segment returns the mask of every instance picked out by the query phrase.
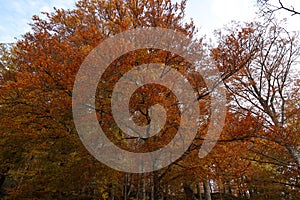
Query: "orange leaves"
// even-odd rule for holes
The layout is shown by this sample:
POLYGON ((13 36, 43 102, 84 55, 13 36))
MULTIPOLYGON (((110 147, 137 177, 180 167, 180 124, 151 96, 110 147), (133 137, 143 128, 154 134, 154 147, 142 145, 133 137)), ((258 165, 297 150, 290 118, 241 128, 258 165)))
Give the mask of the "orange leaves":
MULTIPOLYGON (((183 25, 184 10, 186 2, 172 4, 170 0, 150 0, 146 1, 128 0, 80 0, 75 10, 56 9, 54 13, 46 14, 46 20, 33 16, 32 32, 25 35, 7 57, 7 69, 1 66, 0 107, 0 139, 1 149, 0 154, 5 163, 0 166, 13 168, 8 172, 15 180, 16 188, 15 192, 16 198, 35 198, 38 194, 40 199, 79 199, 84 192, 90 198, 109 197, 113 181, 117 186, 115 190, 120 199, 124 199, 124 193, 119 191, 123 186, 123 175, 104 166, 93 158, 82 145, 75 129, 72 117, 72 105, 71 98, 75 75, 86 56, 102 41, 125 30, 153 26, 175 29, 186 34, 190 38, 194 37, 195 29, 192 21, 183 25)), ((152 174, 144 175, 143 184, 139 176, 129 181, 127 174, 123 191, 141 189, 141 184, 148 193, 162 188, 175 194, 179 194, 181 182, 190 179, 190 175, 195 175, 197 181, 211 179, 231 184, 245 191, 249 188, 248 183, 252 176, 268 178, 278 172, 280 180, 288 181, 293 179, 282 179, 285 175, 289 178, 297 175, 295 168, 295 160, 289 153, 297 153, 299 142, 299 107, 295 106, 293 101, 287 102, 283 112, 285 121, 280 124, 277 99, 286 95, 281 92, 286 83, 281 73, 288 68, 279 68, 285 66, 287 51, 283 51, 288 44, 288 40, 278 40, 265 34, 265 27, 258 23, 251 23, 228 30, 228 35, 219 37, 219 45, 211 51, 211 55, 222 74, 223 79, 234 102, 230 102, 231 109, 228 113, 225 126, 219 142, 210 154, 201 161, 198 156, 198 150, 202 143, 209 121, 210 107, 209 92, 199 103, 201 118, 197 137, 186 154, 168 167, 152 174), (277 44, 274 51, 266 52, 272 41, 277 44), (276 52, 282 53, 283 59, 276 52), (283 80, 280 86, 275 85, 283 80), (243 99, 242 103, 236 101, 243 99)), ((141 125, 149 124, 150 120, 149 108, 158 103, 166 110, 167 122, 159 134, 149 138, 134 138, 122 132, 115 123, 110 106, 114 85, 123 75, 134 67, 151 62, 171 66, 180 72, 199 94, 206 93, 207 89, 202 77, 180 56, 158 49, 139 49, 124 54, 111 63, 99 81, 97 93, 90 98, 96 102, 96 116, 101 126, 111 141, 125 150, 144 152, 154 151, 166 145, 176 133, 180 124, 180 112, 178 98, 167 88, 154 84, 138 88, 131 97, 128 108, 133 121, 141 125)), ((202 39, 187 46, 204 52, 202 39)), ((87 114, 81 118, 85 121, 91 121, 95 116, 87 114)), ((211 60, 207 59, 204 66, 211 66, 211 60)), ((121 90, 129 89, 126 84, 121 90)))
MULTIPOLYGON (((182 26, 183 19, 184 5, 173 4, 168 0, 153 1, 111 0, 80 0, 74 10, 55 9, 54 13, 45 13, 45 20, 34 15, 32 25, 32 32, 25 34, 22 40, 18 42, 9 60, 13 64, 8 67, 14 74, 14 78, 1 79, 0 107, 1 131, 5 131, 5 135, 1 142, 9 138, 14 148, 20 144, 24 150, 26 156, 19 158, 26 168, 20 168, 12 163, 12 169, 21 171, 17 176, 11 173, 19 190, 15 190, 15 198, 32 198, 38 196, 44 199, 49 199, 46 193, 53 193, 52 199, 64 194, 66 198, 77 198, 81 191, 88 190, 87 194, 97 194, 97 198, 102 195, 109 182, 120 179, 119 174, 105 167, 90 156, 81 143, 74 126, 72 117, 71 98, 75 76, 81 64, 90 51, 102 41, 122 31, 139 27, 157 26, 175 29, 193 36, 194 28, 192 23, 187 23, 186 27, 182 26)), ((106 77, 109 82, 98 85, 103 94, 102 105, 96 108, 99 121, 105 119, 107 123, 102 126, 111 132, 107 133, 112 136, 112 140, 126 145, 123 135, 115 125, 109 109, 105 106, 109 105, 111 96, 110 92, 114 85, 108 85, 116 82, 121 76, 134 66, 152 61, 176 66, 179 61, 161 50, 153 50, 153 52, 146 50, 131 52, 117 59, 107 71, 106 77), (119 70, 114 72, 114 64, 119 70)), ((170 107, 170 101, 165 98, 167 91, 155 91, 164 93, 159 99, 150 88, 144 88, 141 94, 146 94, 148 103, 136 108, 135 102, 143 103, 139 95, 132 99, 132 109, 146 111, 155 101, 170 107)), ((172 115, 179 111, 173 108, 168 114, 176 123, 180 120, 172 115)), ((169 137, 176 132, 176 125, 169 123, 170 129, 169 137)), ((86 115, 82 120, 90 120, 92 116, 86 115)), ((151 149, 151 145, 145 146, 144 151, 151 149)), ((169 100, 176 99, 171 94, 169 100)), ((136 121, 143 121, 138 116, 136 121)), ((154 148, 163 144, 159 142, 154 148)), ((158 137, 152 140, 153 144, 158 137)), ((8 73, 4 74, 9 77, 8 73)), ((140 145, 136 143, 132 145, 140 145)))

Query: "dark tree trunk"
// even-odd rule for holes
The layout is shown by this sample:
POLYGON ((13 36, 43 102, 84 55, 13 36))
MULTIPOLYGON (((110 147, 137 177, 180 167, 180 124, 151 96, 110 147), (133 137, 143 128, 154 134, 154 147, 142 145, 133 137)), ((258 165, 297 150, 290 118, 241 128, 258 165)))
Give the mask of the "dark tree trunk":
POLYGON ((200 183, 197 183, 196 187, 197 185, 197 198, 200 200, 202 200, 202 196, 201 192, 200 183))
POLYGON ((185 182, 183 186, 186 199, 187 200, 195 200, 194 193, 192 189, 191 188, 191 183, 189 182, 185 182))
POLYGON ((154 200, 158 200, 162 197, 161 196, 160 181, 158 172, 154 172, 153 181, 153 190, 154 200))
POLYGON ((212 200, 211 197, 211 190, 209 182, 209 180, 205 180, 207 181, 204 181, 203 185, 204 185, 205 199, 206 200, 212 200))

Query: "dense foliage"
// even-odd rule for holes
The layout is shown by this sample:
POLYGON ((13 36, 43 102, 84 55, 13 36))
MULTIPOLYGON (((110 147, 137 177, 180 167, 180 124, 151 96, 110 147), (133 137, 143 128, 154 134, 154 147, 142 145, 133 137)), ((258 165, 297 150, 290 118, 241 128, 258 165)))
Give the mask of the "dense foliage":
POLYGON ((195 39, 196 30, 192 21, 184 22, 186 0, 176 4, 168 0, 79 0, 74 10, 57 9, 52 13, 46 13, 45 20, 34 15, 31 33, 27 33, 14 45, 1 45, 0 87, 0 198, 11 199, 197 199, 298 199, 300 195, 300 120, 299 75, 295 68, 299 54, 298 34, 288 32, 273 19, 244 24, 235 23, 217 33, 218 47, 212 47, 201 39, 195 39), (158 49, 143 49, 127 53, 112 63, 104 76, 105 82, 99 82, 98 93, 105 97, 96 101, 99 122, 111 140, 125 149, 134 146, 145 152, 166 145, 156 139, 162 137, 168 141, 176 132, 178 124, 178 103, 175 96, 164 88, 151 86, 142 88, 136 91, 130 108, 147 114, 135 117, 136 123, 147 124, 148 116, 146 111, 155 101, 167 105, 173 105, 168 114, 169 122, 163 133, 153 139, 128 138, 116 125, 108 107, 114 83, 127 71, 133 67, 151 61, 173 67, 185 76, 191 83, 197 93, 202 116, 204 120, 200 123, 197 135, 187 152, 179 159, 166 168, 151 173, 133 174, 116 171, 99 162, 88 152, 79 139, 72 118, 72 90, 76 74, 81 64, 90 51, 104 40, 123 31, 138 27, 159 27, 177 30, 193 39, 191 46, 201 52, 201 60, 209 66, 216 65, 227 91, 228 105, 225 127, 217 144, 209 155, 202 159, 198 158, 198 152, 206 133, 209 122, 210 106, 210 93, 200 75, 180 56, 158 49), (113 68, 118 68, 119 74, 114 73, 113 68))

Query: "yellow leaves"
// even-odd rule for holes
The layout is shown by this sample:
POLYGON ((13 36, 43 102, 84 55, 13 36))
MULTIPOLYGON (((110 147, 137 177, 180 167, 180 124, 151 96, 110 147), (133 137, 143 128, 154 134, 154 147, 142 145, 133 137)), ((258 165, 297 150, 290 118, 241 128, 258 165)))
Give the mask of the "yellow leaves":
POLYGON ((88 45, 85 45, 81 47, 81 52, 85 55, 86 55, 94 48, 88 45))
POLYGON ((103 194, 102 192, 102 198, 106 200, 109 198, 109 193, 108 192, 104 192, 103 194))

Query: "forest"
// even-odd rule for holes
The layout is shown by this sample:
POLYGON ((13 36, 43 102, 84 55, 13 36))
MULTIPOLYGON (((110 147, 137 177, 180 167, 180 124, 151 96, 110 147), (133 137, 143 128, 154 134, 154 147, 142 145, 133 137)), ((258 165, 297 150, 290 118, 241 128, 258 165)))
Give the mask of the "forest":
MULTIPOLYGON (((271 200, 300 200, 300 48, 298 32, 289 32, 285 27, 285 21, 277 19, 274 14, 279 10, 289 12, 296 18, 300 15, 297 9, 287 7, 281 2, 276 6, 265 0, 257 1, 261 14, 258 21, 246 22, 233 21, 215 32, 214 43, 198 35, 202 31, 197 29, 192 19, 186 20, 186 0, 179 2, 168 0, 78 0, 74 9, 63 9, 57 8, 51 13, 43 13, 44 17, 32 16, 31 31, 26 33, 15 44, 0 44, 0 199, 40 199, 159 200, 197 200, 236 200, 240 199, 271 200), (113 144, 121 149, 138 154, 155 151, 174 141, 173 139, 184 122, 182 107, 175 91, 158 84, 147 84, 137 88, 129 99, 129 106, 119 109, 127 109, 133 122, 141 127, 151 123, 150 108, 158 103, 165 110, 166 120, 158 134, 148 137, 132 136, 119 126, 113 114, 112 99, 117 82, 128 72, 135 68, 140 69, 134 72, 148 74, 139 66, 154 63, 172 68, 189 82, 196 98, 195 102, 199 110, 195 137, 182 155, 167 165, 156 170, 139 173, 117 170, 102 162, 92 154, 90 149, 83 142, 74 119, 73 107, 80 103, 80 94, 74 96, 74 84, 81 66, 98 45, 126 31, 144 29, 151 27, 171 30, 185 37, 170 44, 197 54, 197 59, 192 63, 182 54, 158 48, 143 48, 131 50, 113 60, 106 69, 97 84, 96 93, 90 97, 92 104, 86 106, 95 113, 98 125, 113 144), (224 124, 214 145, 205 156, 199 158, 199 150, 206 141, 210 131, 218 130, 219 125, 211 123, 213 116, 223 116, 220 108, 212 106, 213 98, 218 87, 224 90, 225 97, 224 124), (206 75, 213 68, 218 70, 217 78, 206 75), (206 81, 212 82, 209 86, 206 81)), ((95 117, 90 113, 79 117, 79 121, 88 123, 95 117)), ((128 49, 120 40, 112 49, 107 45, 107 50, 128 49)), ((79 81, 84 81, 90 77, 84 74, 79 81)), ((127 91, 129 85, 123 85, 120 90, 127 91)), ((186 91, 176 88, 183 97, 186 91)), ((87 134, 93 131, 91 127, 86 127, 87 134)), ((157 42, 164 44, 164 39, 160 38, 157 42)), ((183 128, 183 135, 190 134, 183 128)))

